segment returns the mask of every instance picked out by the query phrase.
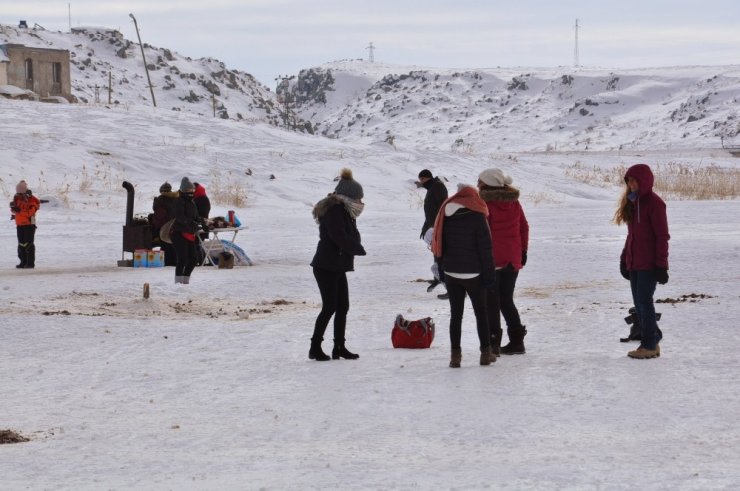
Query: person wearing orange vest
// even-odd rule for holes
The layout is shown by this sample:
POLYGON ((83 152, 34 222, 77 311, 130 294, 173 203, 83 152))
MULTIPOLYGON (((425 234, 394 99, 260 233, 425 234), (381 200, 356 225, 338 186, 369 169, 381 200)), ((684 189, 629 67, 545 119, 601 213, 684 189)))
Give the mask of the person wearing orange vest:
POLYGON ((20 262, 16 267, 20 269, 32 269, 35 265, 35 250, 34 239, 36 227, 35 222, 35 217, 36 213, 40 207, 40 201, 34 196, 23 179, 16 185, 16 193, 10 205, 12 215, 11 219, 15 220, 17 229, 18 247, 18 255, 20 262))

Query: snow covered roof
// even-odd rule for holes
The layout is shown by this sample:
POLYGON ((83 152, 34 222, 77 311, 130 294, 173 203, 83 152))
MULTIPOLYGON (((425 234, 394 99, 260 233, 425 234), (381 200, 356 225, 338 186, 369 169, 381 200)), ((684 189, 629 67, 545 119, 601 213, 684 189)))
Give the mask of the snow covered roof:
POLYGON ((0 85, 0 96, 4 96, 13 99, 25 97, 31 99, 36 99, 36 94, 32 91, 15 86, 11 85, 0 85))

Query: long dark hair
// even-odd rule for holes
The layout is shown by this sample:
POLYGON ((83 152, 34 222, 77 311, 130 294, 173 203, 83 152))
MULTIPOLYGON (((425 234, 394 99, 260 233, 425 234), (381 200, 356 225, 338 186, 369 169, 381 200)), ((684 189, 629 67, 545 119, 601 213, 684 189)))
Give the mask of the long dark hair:
POLYGON ((624 192, 621 197, 618 207, 614 215, 613 220, 618 226, 625 223, 628 224, 632 221, 634 210, 633 202, 629 200, 628 196, 631 192, 630 187, 626 184, 624 192))

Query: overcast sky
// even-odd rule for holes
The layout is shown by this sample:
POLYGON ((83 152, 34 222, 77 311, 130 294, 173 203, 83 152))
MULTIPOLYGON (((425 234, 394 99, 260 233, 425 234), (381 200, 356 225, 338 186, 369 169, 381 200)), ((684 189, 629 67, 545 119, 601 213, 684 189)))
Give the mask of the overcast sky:
POLYGON ((376 62, 449 68, 483 68, 501 66, 549 67, 574 64, 574 22, 580 18, 580 65, 613 68, 625 68, 699 64, 712 65, 740 64, 740 0, 630 0, 612 1, 590 0, 373 0, 136 0, 122 1, 100 0, 0 0, 0 23, 15 24, 21 19, 55 30, 69 30, 68 3, 71 3, 71 26, 102 26, 120 29, 128 39, 137 40, 129 13, 136 15, 143 42, 173 50, 190 57, 210 56, 225 62, 227 66, 249 72, 271 87, 277 74, 295 74, 301 69, 340 59, 368 58, 367 44, 374 42, 376 62))

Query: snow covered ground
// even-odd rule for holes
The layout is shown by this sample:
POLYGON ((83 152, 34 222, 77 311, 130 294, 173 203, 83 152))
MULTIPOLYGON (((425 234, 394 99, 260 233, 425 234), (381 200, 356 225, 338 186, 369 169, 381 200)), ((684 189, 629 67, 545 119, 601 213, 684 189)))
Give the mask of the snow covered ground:
MULTIPOLYGON (((0 101, 0 192, 6 200, 21 177, 48 203, 38 215, 36 270, 15 270, 15 228, 9 220, 0 230, 0 372, 3 382, 0 425, 32 438, 28 443, 0 446, 0 486, 5 489, 360 489, 736 489, 740 484, 740 383, 737 377, 740 265, 740 201, 669 201, 671 282, 658 288, 656 298, 680 301, 658 304, 664 336, 660 360, 630 360, 618 338, 629 331, 622 319, 631 303, 628 285, 618 274, 618 259, 626 230, 609 224, 620 189, 578 183, 564 173, 574 161, 606 168, 643 161, 738 167, 733 159, 719 151, 698 149, 645 153, 513 154, 479 151, 477 155, 345 142, 295 134, 272 128, 137 107, 103 108, 0 101), (492 367, 478 367, 474 321, 469 304, 463 326, 463 368, 449 370, 448 304, 425 291, 431 257, 419 239, 423 195, 412 185, 417 172, 426 166, 455 184, 475 181, 479 171, 493 165, 512 173, 532 228, 529 261, 518 282, 518 305, 528 329, 526 356, 500 358, 492 367), (215 182, 229 180, 245 188, 249 202, 236 212, 249 229, 236 239, 257 265, 229 270, 197 268, 189 286, 175 285, 173 269, 118 269, 126 195, 120 184, 125 179, 137 185, 135 212, 145 213, 164 179, 176 184, 184 174, 212 189, 215 182), (309 338, 321 302, 309 265, 318 235, 310 207, 331 190, 341 167, 350 166, 365 189, 366 212, 357 220, 368 255, 358 259, 350 280, 349 347, 362 355, 358 361, 308 361, 309 338), (431 350, 393 350, 390 329, 398 312, 409 318, 434 317, 439 331, 431 350), (141 298, 143 283, 151 283, 151 299, 141 298)), ((234 207, 216 203, 213 215, 234 207)))

